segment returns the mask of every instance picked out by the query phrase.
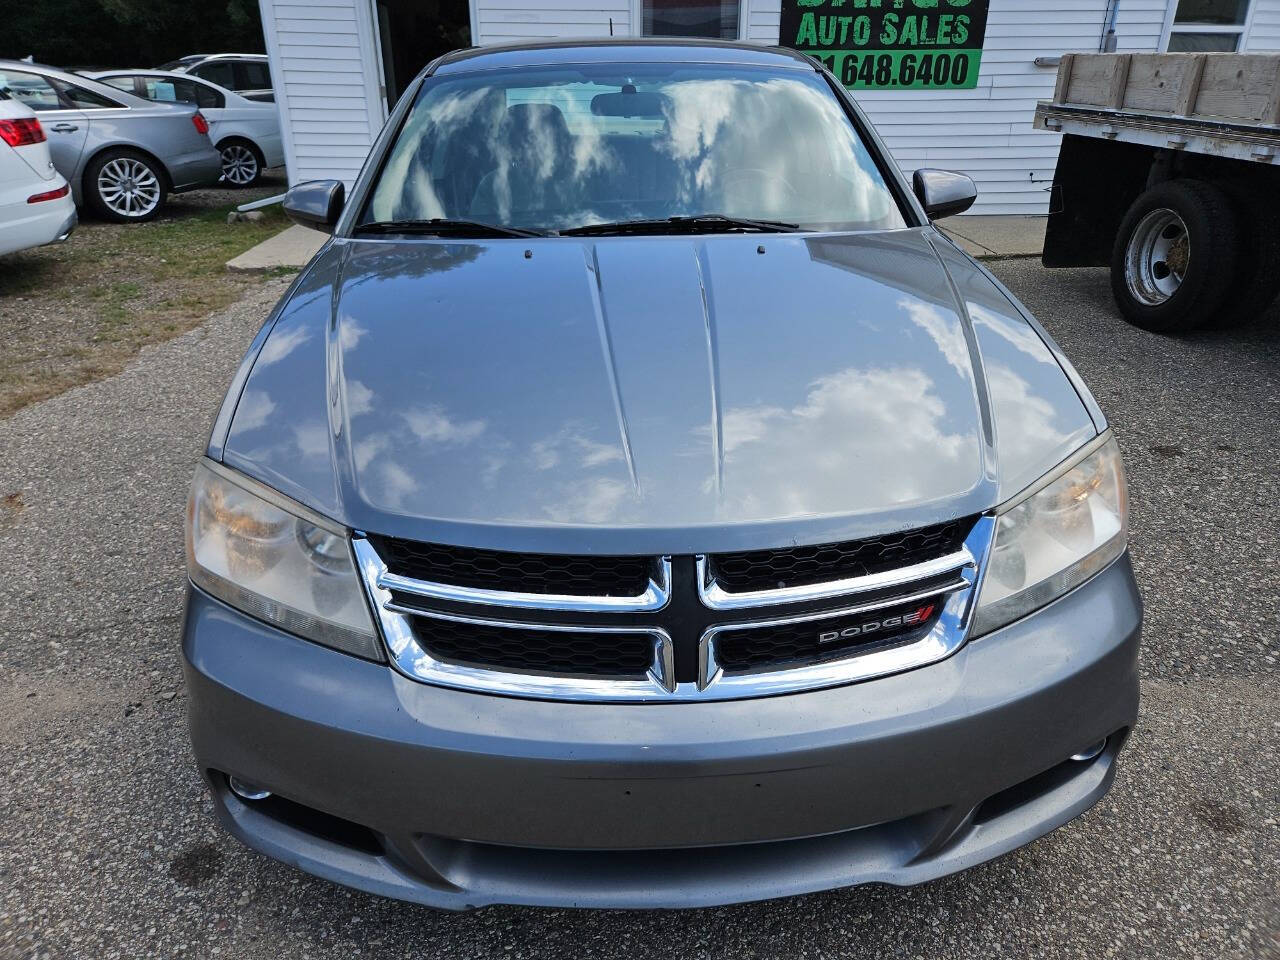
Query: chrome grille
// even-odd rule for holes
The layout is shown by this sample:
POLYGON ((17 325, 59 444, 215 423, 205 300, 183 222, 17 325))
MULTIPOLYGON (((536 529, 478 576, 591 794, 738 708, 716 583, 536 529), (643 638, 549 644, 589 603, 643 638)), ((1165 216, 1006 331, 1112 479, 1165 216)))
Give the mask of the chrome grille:
POLYGON ((498 592, 555 595, 624 597, 642 595, 659 573, 657 557, 558 555, 475 549, 370 535, 369 539, 386 564, 390 573, 408 578, 457 587, 498 592))
POLYGON ((758 669, 777 669, 812 664, 912 643, 930 631, 941 613, 942 606, 934 596, 922 600, 871 611, 861 615, 839 614, 814 620, 787 621, 760 628, 724 628, 716 633, 716 660, 724 670, 746 672, 758 669))
POLYGON ((440 660, 492 670, 517 671, 568 676, 587 676, 623 679, 643 679, 654 664, 653 638, 640 631, 625 633, 584 630, 551 630, 543 627, 505 626, 478 620, 447 619, 428 615, 413 615, 410 621, 419 642, 427 651, 440 660))
POLYGON ((976 518, 970 518, 853 541, 779 549, 717 554, 707 556, 707 575, 729 593, 757 592, 814 585, 868 576, 914 566, 959 551, 976 518))
POLYGON ((989 547, 994 524, 989 516, 849 544, 705 556, 606 558, 596 581, 586 574, 592 558, 540 555, 526 566, 520 554, 504 555, 502 578, 459 585, 456 564, 444 563, 442 570, 405 564, 404 556, 428 557, 435 548, 397 553, 395 570, 384 555, 385 539, 357 535, 353 541, 357 560, 394 663, 406 675, 430 683, 492 693, 576 700, 653 701, 743 698, 837 685, 936 662, 964 643, 980 568, 989 547), (761 573, 748 577, 723 558, 774 570, 802 559, 806 573, 764 583, 761 573), (857 563, 833 563, 827 579, 814 580, 810 562, 828 548, 857 563), (875 559, 867 543, 878 543, 904 564, 892 565, 875 559), (576 572, 565 587, 551 578, 555 570, 576 572), (581 592, 590 582, 616 592, 596 594, 581 592), (903 622, 902 615, 927 608, 927 616, 903 622), (629 571, 631 579, 619 590, 618 571, 629 571), (537 571, 529 580, 520 579, 520 570, 537 571), (862 628, 888 620, 891 628, 862 628))

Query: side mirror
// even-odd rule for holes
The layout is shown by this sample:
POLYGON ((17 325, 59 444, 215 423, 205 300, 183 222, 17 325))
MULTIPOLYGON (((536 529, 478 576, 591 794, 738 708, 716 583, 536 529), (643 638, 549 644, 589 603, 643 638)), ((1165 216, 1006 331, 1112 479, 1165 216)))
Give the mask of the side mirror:
POLYGON ((283 203, 284 211, 289 218, 300 225, 328 233, 332 232, 342 211, 345 199, 345 187, 343 181, 331 180, 318 180, 298 184, 287 191, 283 203))
POLYGON ((969 208, 978 197, 975 182, 967 175, 943 170, 923 168, 915 171, 913 177, 913 190, 931 221, 961 213, 969 208))

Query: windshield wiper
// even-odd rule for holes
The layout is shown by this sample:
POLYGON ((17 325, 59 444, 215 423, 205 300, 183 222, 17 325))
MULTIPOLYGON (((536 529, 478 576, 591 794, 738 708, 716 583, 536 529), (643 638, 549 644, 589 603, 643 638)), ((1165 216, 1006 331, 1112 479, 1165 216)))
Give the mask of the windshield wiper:
POLYGON ((593 224, 560 230, 561 236, 586 236, 637 233, 695 233, 737 231, 766 232, 793 232, 799 229, 797 224, 779 221, 751 219, 712 213, 693 215, 683 215, 664 218, 633 220, 593 224))
POLYGON ((411 219, 370 222, 358 225, 355 229, 357 233, 395 233, 433 235, 453 235, 495 237, 510 237, 529 238, 550 236, 545 232, 463 219, 432 218, 428 219, 411 219))

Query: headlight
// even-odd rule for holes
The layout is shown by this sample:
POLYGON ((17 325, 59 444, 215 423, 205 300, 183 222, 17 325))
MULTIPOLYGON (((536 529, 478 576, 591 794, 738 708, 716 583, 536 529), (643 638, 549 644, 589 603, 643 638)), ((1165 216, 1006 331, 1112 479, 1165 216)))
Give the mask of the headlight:
POLYGON ((237 609, 307 639, 369 659, 384 659, 354 565, 345 529, 257 483, 209 461, 202 461, 197 469, 188 504, 186 542, 189 575, 195 585, 237 609))
POLYGON ((1125 550, 1127 526, 1127 493, 1120 453, 1114 438, 1108 438, 1099 448, 1068 461, 1001 510, 971 632, 974 636, 994 630, 1039 608, 1084 582, 1120 555, 1125 550))

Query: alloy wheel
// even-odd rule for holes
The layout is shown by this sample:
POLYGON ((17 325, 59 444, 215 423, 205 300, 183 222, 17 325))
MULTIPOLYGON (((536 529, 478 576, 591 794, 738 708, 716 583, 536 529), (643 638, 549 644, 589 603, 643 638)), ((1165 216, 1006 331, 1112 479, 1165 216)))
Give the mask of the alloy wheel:
POLYGON ((97 190, 104 205, 113 212, 123 217, 142 218, 153 212, 160 203, 162 194, 159 179, 148 164, 134 157, 117 157, 104 165, 97 175, 97 190))
POLYGON ((228 182, 238 186, 245 186, 253 182, 258 174, 258 161, 252 150, 241 144, 230 144, 222 148, 221 153, 223 175, 228 182))

